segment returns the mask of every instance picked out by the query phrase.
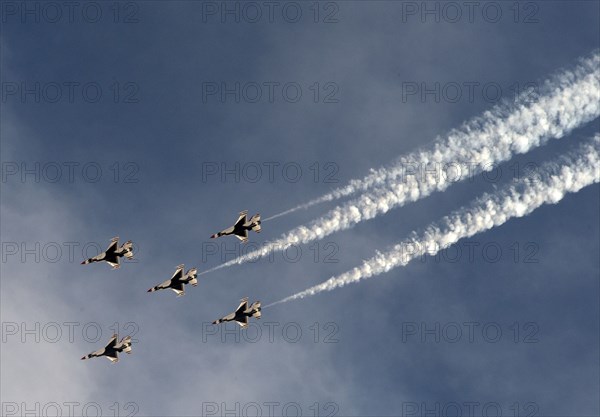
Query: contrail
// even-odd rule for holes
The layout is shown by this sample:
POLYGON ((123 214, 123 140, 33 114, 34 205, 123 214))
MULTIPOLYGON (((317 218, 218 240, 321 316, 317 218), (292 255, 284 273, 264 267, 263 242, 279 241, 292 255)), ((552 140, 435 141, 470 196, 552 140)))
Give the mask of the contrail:
POLYGON ((402 159, 402 163, 389 168, 382 168, 343 190, 367 189, 379 185, 356 198, 336 207, 307 225, 296 227, 276 240, 267 243, 262 247, 204 272, 208 273, 221 268, 258 259, 276 250, 284 250, 295 244, 303 244, 349 228, 359 222, 373 218, 394 208, 425 197, 436 191, 442 191, 452 184, 466 177, 462 172, 467 170, 469 176, 491 170, 499 163, 507 161, 515 154, 524 153, 547 142, 551 138, 560 138, 576 127, 592 120, 600 115, 600 74, 597 69, 600 64, 600 55, 596 52, 591 57, 581 60, 575 69, 562 72, 546 82, 543 90, 547 92, 534 103, 522 103, 511 108, 497 108, 451 132, 444 141, 437 141, 431 149, 415 152, 402 159), (456 170, 459 174, 430 176, 416 175, 417 171, 430 166, 443 167, 448 171, 456 170), (415 168, 408 172, 407 167, 415 168))
POLYGON ((396 267, 405 265, 414 258, 428 254, 433 255, 462 239, 504 224, 511 218, 526 216, 544 204, 557 204, 568 192, 576 192, 586 186, 600 182, 600 156, 599 152, 600 134, 581 145, 577 151, 552 163, 547 163, 542 166, 537 179, 528 178, 509 185, 492 195, 485 194, 470 205, 462 208, 443 218, 439 223, 430 225, 422 234, 412 233, 411 237, 384 253, 379 252, 360 266, 301 292, 271 304, 266 307, 332 290, 341 286, 384 273, 396 267))
POLYGON ((279 213, 266 218, 262 221, 266 221, 274 219, 292 213, 301 209, 305 209, 317 204, 318 204, 324 201, 330 201, 328 200, 321 200, 326 197, 328 196, 326 195, 318 199, 313 200, 309 202, 295 207, 279 213))
MULTIPOLYGON (((494 134, 504 127, 508 127, 512 123, 508 119, 511 113, 516 118, 526 115, 524 114, 518 115, 519 111, 526 110, 527 106, 514 110, 514 105, 499 105, 479 117, 467 122, 461 127, 450 132, 445 139, 439 137, 435 139, 433 151, 424 151, 413 153, 405 157, 401 157, 394 164, 376 169, 371 169, 369 174, 363 178, 350 180, 347 185, 335 189, 315 199, 264 219, 265 221, 277 218, 300 210, 309 208, 320 203, 334 201, 384 184, 388 181, 393 181, 403 174, 407 161, 418 161, 424 155, 428 161, 430 156, 434 157, 438 151, 440 156, 448 151, 448 146, 453 144, 457 145, 476 140, 487 134, 494 134), (498 119, 505 119, 503 123, 498 123, 498 119)), ((581 60, 579 67, 572 71, 559 74, 553 78, 546 81, 541 89, 547 91, 551 91, 568 80, 598 67, 598 53, 596 52, 589 58, 581 60)), ((525 101, 531 98, 531 92, 523 92, 516 101, 525 101)), ((536 114, 538 106, 534 106, 530 108, 533 118, 536 114)))

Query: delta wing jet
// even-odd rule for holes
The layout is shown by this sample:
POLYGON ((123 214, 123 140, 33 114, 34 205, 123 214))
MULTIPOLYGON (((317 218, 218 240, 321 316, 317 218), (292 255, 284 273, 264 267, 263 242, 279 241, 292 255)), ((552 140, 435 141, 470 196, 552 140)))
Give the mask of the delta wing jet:
POLYGON ((248 308, 248 298, 246 297, 241 300, 241 302, 236 311, 220 319, 214 321, 212 324, 218 324, 229 321, 233 321, 240 325, 242 328, 246 328, 248 324, 249 317, 253 317, 259 319, 261 318, 261 305, 260 301, 256 301, 248 308))
POLYGON ((94 257, 87 259, 80 264, 86 264, 103 261, 108 263, 114 269, 120 268, 119 258, 124 256, 128 259, 133 259, 133 245, 132 241, 128 241, 119 247, 118 243, 119 237, 114 237, 106 251, 94 257))
POLYGON ((91 353, 81 358, 81 360, 89 359, 95 357, 99 357, 104 356, 112 362, 114 363, 119 361, 118 354, 120 352, 131 353, 131 336, 127 336, 123 338, 120 342, 117 342, 118 338, 118 334, 114 334, 106 346, 106 347, 91 353))
POLYGON ((248 231, 252 230, 260 234, 261 229, 261 225, 260 214, 255 214, 248 222, 247 217, 247 210, 240 212, 238 219, 234 225, 222 231, 212 235, 211 238, 215 238, 226 235, 234 235, 243 242, 247 242, 248 238, 248 231))
POLYGON ((154 287, 150 288, 147 292, 152 292, 165 289, 171 289, 179 296, 185 295, 185 291, 184 288, 185 284, 190 284, 194 286, 198 286, 197 275, 197 268, 192 268, 184 274, 184 264, 176 266, 176 271, 170 279, 154 287))

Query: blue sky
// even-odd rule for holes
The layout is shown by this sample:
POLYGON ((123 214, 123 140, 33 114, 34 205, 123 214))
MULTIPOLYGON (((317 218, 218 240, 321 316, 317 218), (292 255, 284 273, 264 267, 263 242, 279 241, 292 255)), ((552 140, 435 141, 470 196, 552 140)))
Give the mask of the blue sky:
MULTIPOLYGON (((259 327, 263 333, 256 343, 213 335, 207 323, 229 312, 244 295, 270 303, 345 271, 497 185, 511 181, 514 168, 552 159, 599 129, 598 119, 564 137, 501 165, 503 176, 496 183, 479 177, 304 247, 296 263, 282 255, 200 276, 200 284, 178 300, 172 292, 146 293, 148 288, 168 278, 179 263, 205 271, 243 249, 234 237, 211 241, 209 236, 232 223, 241 209, 268 216, 301 204, 424 145, 500 102, 483 94, 483 87, 502 89, 502 99, 511 100, 515 90, 537 85, 557 70, 568 68, 599 46, 599 2, 588 1, 521 2, 516 16, 513 2, 491 2, 485 14, 478 8, 469 22, 466 2, 457 2, 463 16, 454 23, 449 14, 422 17, 407 13, 414 5, 420 14, 423 2, 319 2, 317 23, 314 2, 274 2, 273 22, 261 1, 263 17, 253 24, 244 2, 150 1, 119 3, 116 23, 114 2, 81 3, 69 22, 66 6, 56 23, 46 3, 27 2, 33 14, 20 15, 22 3, 2 1, 0 134, 3 169, 18 166, 19 173, 1 179, 2 242, 41 248, 62 247, 58 260, 2 253, 1 308, 3 327, 1 392, 3 408, 67 403, 100 404, 105 415, 112 415, 111 405, 137 404, 137 416, 223 415, 233 407, 236 415, 255 415, 250 404, 257 403, 265 416, 270 402, 280 403, 274 415, 295 415, 296 403, 305 415, 313 415, 315 402, 322 415, 352 416, 450 414, 455 402, 466 416, 467 403, 479 403, 475 416, 499 406, 503 415, 513 415, 513 408, 540 416, 591 416, 599 414, 599 189, 596 185, 469 240, 478 247, 493 245, 502 249, 500 261, 492 263, 477 249, 472 262, 464 252, 457 262, 429 257, 360 284, 264 310, 259 327), (93 344, 76 331, 72 343, 63 335, 57 343, 5 334, 5 323, 25 323, 28 328, 63 322, 99 323, 104 336, 93 344), (105 247, 114 235, 137 243, 136 260, 115 271, 100 263, 81 267, 81 248, 90 242, 105 247), (114 365, 104 360, 78 361, 108 340, 113 323, 137 325, 135 352, 114 365), (464 332, 457 343, 406 334, 413 324, 432 329, 467 323, 501 328, 502 338, 492 343, 476 330, 471 343, 464 332), (425 96, 403 96, 403 85, 476 85, 474 99, 425 96), (206 174, 207 166, 232 169, 240 165, 240 181, 206 174), (202 96, 211 86, 234 88, 236 81, 247 95, 202 96), (218 13, 224 7, 240 7, 239 23, 229 14, 223 23, 218 13), (33 168, 40 163, 40 182, 30 173, 21 181, 22 167, 33 168), (82 86, 99 87, 103 95, 93 104, 93 89, 84 98, 82 86), (301 329, 302 337, 294 344, 282 328, 301 329), (39 104, 31 94, 21 97, 23 86, 33 88, 40 86, 39 104), (55 165, 63 167, 61 180, 48 181, 55 165), (66 242, 77 244, 73 261, 65 255, 66 242), (291 14, 296 6, 303 12, 297 23, 289 22, 291 14), (256 182, 249 178, 257 164, 264 170, 256 182), (75 163, 73 182, 68 180, 65 165, 75 163), (490 6, 499 8, 503 14, 495 24, 490 6), (263 92, 257 103, 251 102, 256 84, 263 92), (61 99, 51 103, 56 84, 61 87, 61 99), (87 9, 103 11, 94 24, 87 9), (90 182, 96 166, 103 170, 97 182, 90 182), (267 338, 268 323, 274 323, 274 341, 267 338), (303 171, 296 182, 289 179, 298 167, 303 171), (268 84, 275 88, 272 102, 268 99, 268 84), (129 12, 137 22, 122 22, 129 12), (293 92, 299 87, 302 93, 295 103, 293 92), (72 101, 66 85, 74 86, 72 101)), ((324 204, 264 223, 261 235, 251 234, 250 245, 259 245, 320 215, 334 204, 324 204)), ((428 2, 429 7, 443 9, 444 3, 428 2)))

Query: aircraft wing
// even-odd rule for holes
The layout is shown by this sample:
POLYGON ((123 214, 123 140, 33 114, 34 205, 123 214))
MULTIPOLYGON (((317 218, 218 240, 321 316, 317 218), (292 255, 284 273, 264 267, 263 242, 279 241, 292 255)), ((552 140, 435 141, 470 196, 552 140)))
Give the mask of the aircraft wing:
POLYGON ((172 281, 174 280, 178 280, 183 277, 184 264, 177 266, 177 268, 174 274, 171 279, 172 281))
POLYGON ((111 353, 104 355, 104 356, 112 362, 114 363, 119 361, 118 355, 117 351, 112 351, 111 353))
POLYGON ((110 261, 106 260, 107 263, 114 268, 116 268, 120 265, 119 262, 119 258, 117 257, 113 260, 115 261, 110 261))
POLYGON ((116 345, 118 335, 116 334, 114 334, 106 346, 106 348, 104 349, 108 350, 112 348, 116 345))
POLYGON ((238 233, 235 234, 235 238, 236 237, 243 242, 246 242, 248 239, 248 232, 245 228, 243 231, 238 234, 238 233))
POLYGON ((185 291, 184 288, 184 283, 180 282, 179 282, 170 286, 170 290, 171 288, 178 296, 183 295, 185 291))
POLYGON ((118 245, 118 238, 113 238, 106 251, 107 254, 116 252, 118 245))
POLYGON ((246 310, 248 305, 248 298, 246 297, 242 299, 239 306, 238 307, 235 312, 237 313, 246 310))
POLYGON ((237 320, 236 321, 237 324, 240 325, 241 328, 246 328, 248 325, 248 318, 249 317, 245 316, 244 317, 237 320))
POLYGON ((240 212, 239 216, 235 223, 235 226, 242 225, 245 223, 246 223, 247 210, 240 212))

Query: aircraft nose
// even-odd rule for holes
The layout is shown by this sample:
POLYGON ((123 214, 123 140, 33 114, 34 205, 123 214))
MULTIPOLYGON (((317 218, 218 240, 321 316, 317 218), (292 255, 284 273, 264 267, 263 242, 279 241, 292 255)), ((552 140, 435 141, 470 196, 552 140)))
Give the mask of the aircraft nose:
POLYGON ((85 261, 83 261, 82 260, 81 265, 84 265, 85 263, 85 261))
POLYGON ((217 236, 218 235, 214 234, 209 237, 211 238, 216 238, 217 236))

